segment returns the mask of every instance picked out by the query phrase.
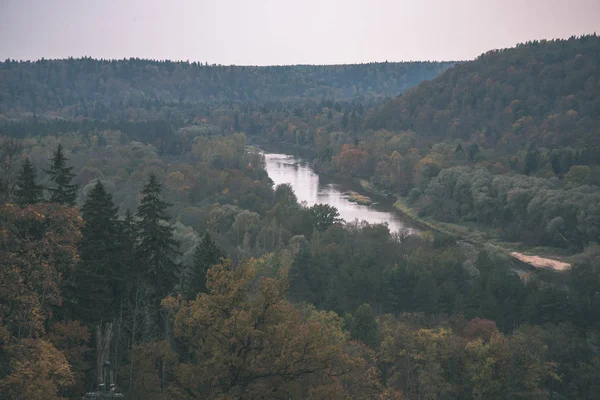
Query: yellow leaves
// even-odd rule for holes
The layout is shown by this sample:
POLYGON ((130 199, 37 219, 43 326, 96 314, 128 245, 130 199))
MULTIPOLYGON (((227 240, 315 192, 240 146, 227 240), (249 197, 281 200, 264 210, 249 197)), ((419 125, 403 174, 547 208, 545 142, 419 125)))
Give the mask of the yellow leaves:
POLYGON ((3 242, 0 246, 0 284, 0 304, 7 304, 8 308, 0 308, 0 319, 9 331, 20 332, 19 337, 36 337, 43 333, 45 321, 51 313, 53 307, 62 303, 61 290, 63 275, 71 271, 77 259, 77 243, 80 238, 80 229, 82 222, 78 212, 73 208, 50 204, 39 204, 20 208, 5 206, 0 209, 0 219, 3 242))
POLYGON ((179 171, 175 171, 168 174, 166 181, 166 185, 169 189, 179 191, 183 190, 183 189, 185 178, 184 174, 179 171))
MULTIPOLYGON (((201 294, 195 301, 183 302, 175 318, 175 335, 186 341, 194 351, 195 364, 178 366, 181 376, 179 383, 189 392, 219 394, 227 398, 245 398, 250 391, 257 398, 270 398, 293 394, 293 398, 348 398, 350 393, 373 390, 376 374, 368 369, 364 355, 368 349, 349 343, 347 334, 342 330, 343 320, 333 312, 319 312, 310 307, 298 309, 285 300, 286 283, 280 279, 257 277, 255 260, 234 267, 227 263, 210 268, 208 275, 209 294, 201 294), (203 378, 201 382, 196 378, 199 373, 203 378)), ((173 308, 176 300, 168 299, 162 304, 173 308)))
POLYGON ((60 394, 74 383, 73 374, 70 366, 63 354, 47 341, 39 339, 20 339, 6 348, 10 357, 11 372, 6 378, 0 381, 0 392, 5 393, 8 398, 15 398, 33 400, 57 400, 61 398, 60 394))
POLYGON ((0 346, 3 345, 9 341, 11 335, 10 334, 10 333, 6 327, 1 325, 2 320, 1 322, 0 320, 0 346))
POLYGON ((172 350, 166 341, 150 341, 139 345, 135 345, 130 356, 135 360, 133 371, 133 387, 138 398, 148 399, 170 399, 174 392, 167 384, 165 378, 175 373, 179 368, 179 364, 177 354, 172 350))
POLYGON ((183 299, 180 293, 177 297, 171 296, 170 296, 166 298, 161 301, 161 307, 171 313, 177 311, 182 305, 183 299))
POLYGON ((440 161, 435 154, 430 154, 425 157, 421 159, 417 165, 418 168, 421 168, 428 164, 435 165, 439 165, 440 161))

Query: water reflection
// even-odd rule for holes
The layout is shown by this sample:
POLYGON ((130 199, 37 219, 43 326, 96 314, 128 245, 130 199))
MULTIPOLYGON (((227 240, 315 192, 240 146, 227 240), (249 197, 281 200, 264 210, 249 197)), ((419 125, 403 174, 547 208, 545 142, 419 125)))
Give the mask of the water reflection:
POLYGON ((266 170, 275 184, 289 183, 294 190, 300 202, 304 202, 309 206, 319 203, 323 203, 335 206, 346 221, 365 220, 370 223, 387 223, 392 232, 402 229, 413 229, 409 222, 402 219, 401 215, 394 210, 390 203, 365 206, 350 202, 346 193, 350 189, 339 183, 332 183, 322 182, 318 174, 316 174, 309 163, 301 158, 286 154, 270 153, 264 153, 266 164, 266 170))

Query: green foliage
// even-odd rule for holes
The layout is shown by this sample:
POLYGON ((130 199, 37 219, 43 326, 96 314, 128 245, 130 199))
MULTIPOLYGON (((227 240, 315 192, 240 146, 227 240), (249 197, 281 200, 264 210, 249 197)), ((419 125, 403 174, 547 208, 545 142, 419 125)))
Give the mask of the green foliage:
POLYGON ((200 293, 206 293, 207 289, 206 284, 209 268, 214 265, 218 264, 225 255, 221 249, 217 245, 211 237, 209 233, 206 233, 200 243, 195 247, 192 267, 189 272, 189 276, 186 278, 185 289, 186 298, 191 299, 195 298, 200 293))
POLYGON ((170 293, 178 279, 179 267, 174 258, 178 255, 178 244, 173 238, 173 228, 168 225, 169 217, 165 210, 171 205, 161 198, 161 186, 156 175, 151 173, 146 184, 141 192, 142 198, 136 215, 137 221, 136 226, 138 240, 135 252, 137 265, 141 268, 140 272, 144 277, 147 283, 152 289, 156 299, 161 299, 170 293))
POLYGON ((130 266, 123 263, 123 251, 117 209, 112 200, 112 196, 106 191, 102 182, 98 180, 90 191, 84 204, 80 210, 85 224, 82 230, 82 238, 79 244, 80 261, 75 276, 76 286, 72 302, 75 316, 80 320, 86 323, 93 323, 110 320, 116 316, 124 290, 124 278, 128 275, 126 268, 130 266))
POLYGON ((533 244, 548 244, 563 248, 581 249, 588 244, 600 241, 600 220, 596 217, 599 211, 600 193, 596 188, 587 186, 571 187, 561 187, 556 180, 549 180, 518 175, 495 175, 483 168, 453 167, 442 171, 428 185, 419 205, 421 215, 430 215, 439 220, 451 222, 461 221, 466 222, 474 221, 500 230, 506 238, 520 240, 533 244))
POLYGON ((339 211, 333 206, 325 204, 316 204, 310 208, 309 211, 314 225, 317 230, 322 231, 326 230, 335 223, 341 222, 341 219, 339 217, 339 211))
POLYGON ((76 201, 79 186, 71 183, 72 180, 75 175, 72 172, 73 166, 67 166, 67 162, 68 160, 64 154, 62 145, 59 143, 53 157, 50 161, 49 170, 46 171, 48 174, 53 187, 49 186, 47 188, 51 193, 49 201, 61 204, 63 205, 74 206, 76 201))
MULTIPOLYGON (((354 65, 318 66, 305 65, 264 67, 207 65, 197 63, 147 60, 142 59, 100 60, 83 58, 63 60, 42 60, 35 62, 4 61, 0 63, 0 73, 4 78, 0 84, 0 92, 13 94, 7 98, 3 108, 13 109, 22 108, 39 115, 46 110, 72 109, 75 114, 102 120, 114 110, 128 106, 154 107, 160 101, 170 104, 186 104, 204 101, 249 102, 313 98, 320 101, 322 97, 352 99, 358 90, 363 96, 388 96, 402 92, 424 80, 433 78, 453 64, 449 62, 374 63, 354 65), (104 91, 106 81, 111 81, 112 91, 104 91), (64 86, 64 78, 73 84, 64 86)), ((233 115, 227 123, 236 128, 236 119, 233 115)))
MULTIPOLYGON (((391 234, 386 226, 340 222, 336 208, 325 205, 302 207, 289 184, 272 188, 261 154, 247 150, 247 141, 288 142, 310 149, 318 171, 368 179, 375 187, 408 196, 421 216, 472 226, 509 239, 576 250, 600 240, 598 181, 598 37, 586 36, 565 41, 533 42, 512 49, 492 52, 452 68, 442 76, 380 106, 385 96, 401 92, 450 66, 444 63, 382 63, 357 66, 228 67, 140 60, 96 61, 91 59, 0 63, 0 91, 7 89, 9 118, 0 118, 3 132, 23 139, 25 160, 18 183, 17 202, 25 205, 40 199, 33 166, 44 163, 48 149, 57 147, 47 178, 53 201, 74 205, 79 184, 90 189, 81 210, 84 223, 76 273, 66 260, 77 260, 78 222, 76 210, 49 205, 4 206, 0 223, 2 274, 0 316, 0 384, 13 397, 32 391, 40 381, 58 393, 70 393, 70 368, 83 379, 86 334, 78 323, 52 323, 75 316, 63 309, 70 306, 85 323, 114 323, 114 338, 109 345, 122 382, 142 398, 233 396, 312 398, 593 398, 598 391, 598 351, 600 272, 593 252, 548 282, 497 254, 481 251, 446 235, 391 234), (116 207, 138 210, 119 219, 116 207), (47 365, 59 365, 61 374, 58 381, 47 365), (21 119, 23 110, 35 112, 36 118, 21 119), (191 263, 180 273, 182 259, 191 263), (72 249, 65 258, 63 243, 72 249), (65 88, 64 75, 74 84, 65 88)), ((11 202, 13 169, 1 170, 7 198, 11 202)))
POLYGON ((570 168, 568 172, 565 176, 565 179, 576 184, 581 185, 587 183, 592 173, 591 167, 584 165, 575 165, 570 168))
MULTIPOLYGON (((569 143, 575 146, 592 148, 600 146, 597 133, 599 128, 597 115, 600 74, 597 68, 600 38, 594 34, 565 40, 544 40, 525 43, 509 49, 489 51, 472 61, 457 65, 435 79, 422 83, 419 87, 403 96, 393 99, 367 117, 365 123, 368 128, 398 131, 412 129, 424 140, 434 137, 437 142, 454 138, 484 142, 491 146, 496 145, 496 150, 514 151, 518 146, 535 140, 539 147, 559 147, 569 143)), ((525 173, 536 170, 535 152, 531 152, 525 173)), ((468 157, 473 158, 471 150, 468 157)))
POLYGON ((351 319, 351 323, 348 328, 353 338, 362 342, 374 349, 378 348, 380 339, 379 334, 379 327, 375 319, 371 306, 365 303, 359 306, 356 310, 351 319))
POLYGON ((25 159, 22 164, 22 168, 17 178, 15 194, 17 203, 21 206, 28 204, 37 204, 43 200, 43 186, 36 183, 36 169, 29 159, 25 159))

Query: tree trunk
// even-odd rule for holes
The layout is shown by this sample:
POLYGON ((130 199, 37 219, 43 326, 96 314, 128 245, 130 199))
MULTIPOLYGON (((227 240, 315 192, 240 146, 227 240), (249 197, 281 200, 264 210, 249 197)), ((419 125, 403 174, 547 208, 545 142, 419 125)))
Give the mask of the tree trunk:
POLYGON ((96 376, 98 385, 105 383, 106 385, 110 384, 105 379, 103 372, 103 365, 110 359, 110 347, 112 339, 112 332, 113 322, 108 322, 104 324, 100 323, 96 325, 96 376))

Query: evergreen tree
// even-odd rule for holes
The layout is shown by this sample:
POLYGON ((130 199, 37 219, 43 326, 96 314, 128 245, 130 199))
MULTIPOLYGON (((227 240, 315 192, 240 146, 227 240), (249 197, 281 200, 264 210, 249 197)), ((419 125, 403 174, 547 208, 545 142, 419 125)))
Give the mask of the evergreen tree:
POLYGON ((429 273, 423 273, 420 277, 418 282, 414 289, 414 292, 416 309, 427 314, 433 314, 439 310, 438 303, 439 299, 438 288, 434 279, 429 273))
POLYGON ((207 232, 201 242, 195 247, 193 265, 189 275, 186 287, 186 297, 191 299, 196 297, 197 293, 203 293, 207 292, 206 283, 208 269, 219 262, 225 255, 221 249, 217 245, 207 232))
POLYGON ((125 217, 121 224, 120 232, 121 234, 121 240, 120 238, 122 257, 122 263, 124 267, 124 276, 128 279, 134 278, 136 273, 135 268, 135 250, 137 235, 134 217, 130 210, 131 209, 126 209, 125 217))
POLYGON ((289 288, 289 298, 294 301, 316 303, 316 299, 311 287, 311 278, 313 285, 318 278, 319 277, 310 275, 313 270, 313 262, 310 249, 307 244, 302 244, 288 272, 289 288))
POLYGON ((56 187, 47 187, 51 194, 50 198, 50 202, 58 203, 63 205, 74 206, 79 186, 75 184, 71 184, 71 181, 75 175, 72 172, 73 166, 67 167, 67 159, 63 152, 62 145, 59 144, 53 157, 50 161, 50 169, 46 171, 50 175, 50 180, 56 187))
POLYGON ((241 130, 239 118, 239 113, 237 112, 235 113, 234 124, 234 130, 235 132, 239 132, 241 130))
POLYGON ((157 299, 162 299, 172 290, 176 282, 179 271, 179 265, 174 260, 178 253, 178 243, 173 237, 173 228, 168 224, 169 218, 165 210, 171 205, 161 198, 161 186, 155 174, 150 174, 148 182, 141 191, 142 197, 137 214, 136 230, 138 234, 138 239, 136 249, 136 264, 140 266, 141 272, 157 299))
POLYGON ((524 163, 524 173, 525 175, 529 175, 536 172, 538 170, 539 166, 539 160, 540 156, 539 152, 535 149, 534 149, 527 151, 524 163))
POLYGON ((17 188, 15 191, 16 201, 21 206, 28 204, 37 204, 43 200, 43 186, 36 184, 36 169, 28 159, 25 159, 22 165, 22 168, 17 178, 17 188))
POLYGON ((122 294, 123 272, 121 255, 120 232, 117 209, 112 200, 112 196, 106 192, 104 185, 99 179, 90 192, 81 210, 82 217, 85 222, 82 232, 82 239, 79 245, 80 263, 76 273, 76 289, 77 301, 76 312, 81 320, 89 322, 107 321, 111 319, 116 312, 122 294))

